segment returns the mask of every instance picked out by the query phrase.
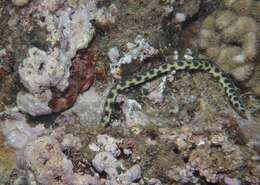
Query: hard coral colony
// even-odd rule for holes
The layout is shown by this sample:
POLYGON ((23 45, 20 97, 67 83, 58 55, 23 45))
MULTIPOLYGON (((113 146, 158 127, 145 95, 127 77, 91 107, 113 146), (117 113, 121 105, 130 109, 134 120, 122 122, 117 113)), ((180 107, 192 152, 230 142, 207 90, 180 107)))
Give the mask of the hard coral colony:
POLYGON ((226 8, 225 10, 218 10, 209 15, 202 23, 202 27, 199 33, 198 46, 200 49, 205 50, 205 52, 208 56, 216 61, 225 71, 230 73, 236 80, 242 82, 250 79, 254 71, 255 66, 257 65, 255 61, 257 54, 259 38, 259 17, 260 5, 259 1, 247 0, 226 0, 224 1, 226 8))

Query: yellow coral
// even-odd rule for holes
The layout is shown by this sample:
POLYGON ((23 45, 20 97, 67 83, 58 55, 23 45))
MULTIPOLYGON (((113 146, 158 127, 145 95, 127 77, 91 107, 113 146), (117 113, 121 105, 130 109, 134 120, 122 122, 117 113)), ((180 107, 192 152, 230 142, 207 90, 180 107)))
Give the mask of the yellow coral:
POLYGON ((251 63, 247 63, 249 64, 242 65, 237 67, 233 70, 231 72, 232 74, 237 80, 242 81, 248 80, 252 73, 254 69, 254 65, 251 63))
POLYGON ((209 15, 204 21, 203 20, 202 27, 203 29, 207 29, 211 30, 215 28, 216 20, 216 18, 214 14, 209 15))
POLYGON ((249 60, 253 60, 257 54, 257 37, 256 33, 252 32, 250 32, 246 34, 242 37, 241 43, 242 43, 243 50, 245 54, 248 58, 249 60))
POLYGON ((237 16, 231 11, 220 11, 217 13, 216 22, 216 29, 221 30, 225 28, 234 22, 237 18, 237 16))
POLYGON ((250 15, 251 16, 256 20, 259 22, 260 22, 260 18, 259 14, 260 10, 260 1, 256 1, 254 5, 255 6, 252 6, 250 13, 249 11, 250 15))
POLYGON ((236 12, 241 15, 248 15, 248 13, 251 9, 252 6, 254 2, 253 0, 225 0, 225 5, 230 8, 231 8, 236 12))
MULTIPOLYGON (((204 20, 200 31, 197 43, 200 48, 206 51, 205 53, 211 58, 215 60, 224 70, 232 74, 235 79, 239 81, 243 81, 248 79, 251 75, 253 71, 253 62, 257 54, 257 43, 259 27, 258 23, 251 17, 245 16, 240 16, 230 10, 225 10, 223 11, 215 11, 204 20)), ((234 7, 234 3, 239 2, 235 0, 231 1, 231 0, 225 2, 227 6, 234 7)), ((251 6, 249 2, 244 6, 247 7, 251 6)))
POLYGON ((214 46, 218 45, 220 40, 220 36, 214 31, 212 30, 202 29, 199 34, 199 36, 201 39, 199 41, 199 46, 204 49, 205 49, 209 46, 214 46))
POLYGON ((253 86, 253 91, 255 95, 260 97, 260 85, 258 83, 254 88, 253 86))
POLYGON ((225 0, 224 2, 226 6, 227 7, 235 11, 237 14, 246 16, 250 16, 257 20, 259 22, 260 22, 260 18, 259 14, 260 10, 260 1, 254 0, 225 0))
POLYGON ((256 22, 253 18, 243 16, 241 17, 240 17, 231 25, 225 29, 223 30, 222 34, 225 40, 228 41, 233 41, 238 39, 245 34, 249 32, 255 32, 255 34, 258 30, 258 26, 256 22))
POLYGON ((244 63, 244 61, 240 61, 238 58, 241 54, 242 51, 240 47, 226 47, 228 46, 221 48, 220 54, 219 54, 217 59, 218 63, 218 64, 222 64, 222 68, 226 71, 230 71, 235 68, 238 64, 244 63), (229 65, 226 65, 227 64, 229 65))

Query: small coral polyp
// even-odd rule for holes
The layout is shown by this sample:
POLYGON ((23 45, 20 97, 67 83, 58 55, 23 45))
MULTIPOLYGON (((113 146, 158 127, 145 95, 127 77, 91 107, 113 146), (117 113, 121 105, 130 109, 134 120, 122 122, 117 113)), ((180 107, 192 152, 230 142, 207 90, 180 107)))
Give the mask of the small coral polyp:
MULTIPOLYGON (((216 11, 207 17, 202 24, 201 29, 199 33, 198 45, 200 49, 205 50, 206 54, 211 58, 215 60, 225 71, 231 73, 234 78, 238 81, 243 81, 248 80, 252 73, 255 65, 253 61, 256 57, 257 53, 257 42, 259 27, 258 23, 252 17, 239 15, 235 12, 230 10, 225 10, 221 11, 216 11)), ((227 1, 225 2, 228 6, 232 3, 227 1)))

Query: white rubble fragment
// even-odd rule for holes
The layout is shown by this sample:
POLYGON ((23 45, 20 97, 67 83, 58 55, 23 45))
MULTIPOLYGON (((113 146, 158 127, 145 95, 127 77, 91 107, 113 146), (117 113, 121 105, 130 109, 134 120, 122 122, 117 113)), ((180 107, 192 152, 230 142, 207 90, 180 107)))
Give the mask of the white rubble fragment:
MULTIPOLYGON (((63 78, 65 73, 65 64, 60 62, 58 59, 59 59, 59 51, 56 49, 52 51, 48 52, 43 51, 37 48, 34 47, 29 49, 28 53, 28 57, 24 59, 20 66, 18 71, 20 76, 21 81, 26 88, 32 93, 40 93, 45 90, 51 87, 56 87, 63 78)), ((67 86, 60 88, 60 90, 64 90, 67 86)))
MULTIPOLYGON (((124 55, 120 58, 116 60, 116 57, 112 58, 110 66, 111 72, 115 78, 120 78, 120 76, 118 76, 118 72, 120 68, 123 64, 129 64, 134 61, 137 61, 142 62, 146 59, 153 56, 157 55, 159 52, 158 50, 154 48, 140 35, 138 35, 135 39, 134 43, 130 43, 130 42, 126 44, 127 48, 127 51, 122 54, 124 55)), ((111 57, 111 52, 110 55, 111 57)))
POLYGON ((139 58, 141 62, 142 61, 143 61, 149 57, 153 56, 158 54, 159 51, 151 46, 141 35, 138 35, 135 40, 136 48, 135 48, 128 52, 134 56, 134 59, 139 58))
MULTIPOLYGON (((111 144, 115 144, 123 142, 107 135, 100 135, 98 136, 97 137, 97 145, 100 149, 101 152, 97 153, 93 160, 92 159, 92 163, 94 167, 99 173, 103 173, 104 171, 107 175, 107 178, 105 182, 106 185, 132 185, 140 179, 141 179, 142 174, 141 167, 137 164, 133 166, 129 169, 127 171, 123 165, 122 161, 117 159, 111 152, 109 149, 108 152, 106 146, 111 144)), ((129 152, 131 152, 130 149, 129 152)))
POLYGON ((117 144, 121 142, 107 135, 98 135, 97 138, 97 143, 102 147, 103 147, 106 152, 110 152, 114 157, 118 157, 121 153, 120 149, 119 149, 117 144))
POLYGON ((28 136, 24 133, 19 130, 14 130, 12 131, 6 135, 6 139, 8 144, 12 147, 16 149, 20 149, 24 147, 28 142, 28 136))
POLYGON ((225 176, 224 179, 225 184, 228 185, 241 185, 241 181, 239 181, 239 180, 235 178, 231 178, 227 176, 225 176))
POLYGON ((130 156, 132 154, 132 150, 125 148, 124 147, 123 152, 126 156, 130 156))
POLYGON ((63 38, 61 41, 61 45, 62 49, 66 48, 66 50, 65 55, 70 59, 75 56, 77 50, 82 49, 87 47, 89 43, 92 39, 95 31, 94 28, 90 22, 91 18, 91 16, 89 13, 88 9, 84 8, 77 9, 77 11, 76 11, 69 8, 63 11, 59 11, 57 14, 60 16, 59 25, 59 30, 61 30, 63 38))
POLYGON ((178 12, 177 14, 176 12, 175 18, 177 21, 178 22, 184 22, 186 19, 186 15, 183 13, 178 12))
POLYGON ((57 180, 55 179, 58 175, 61 179, 62 182, 67 181, 67 183, 72 184, 73 180, 73 165, 71 161, 67 159, 67 157, 63 153, 57 140, 52 137, 48 136, 44 136, 28 144, 24 151, 24 155, 25 165, 27 169, 33 174, 35 178, 38 183, 44 185, 52 184, 57 180))
POLYGON ((89 124, 95 124, 101 121, 101 115, 103 111, 103 105, 104 104, 100 103, 104 101, 103 97, 99 95, 96 91, 94 87, 91 87, 90 89, 82 94, 79 95, 73 107, 62 114, 67 115, 76 115, 80 122, 80 123, 89 124))
POLYGON ((130 180, 132 182, 139 180, 141 177, 141 167, 139 165, 135 165, 133 166, 128 170, 127 170, 126 174, 127 176, 130 180))
POLYGON ((141 177, 141 169, 139 165, 135 165, 132 167, 124 173, 121 174, 117 176, 112 176, 111 179, 110 179, 105 183, 107 184, 124 185, 132 185, 136 183, 132 183, 138 181, 141 177))
POLYGON ((70 149, 72 148, 76 150, 79 150, 82 146, 79 138, 74 136, 71 134, 66 134, 63 138, 61 145, 62 149, 70 149))
POLYGON ((27 113, 28 113, 33 116, 42 115, 46 115, 52 113, 52 111, 48 104, 51 99, 51 92, 49 91, 45 91, 44 93, 38 94, 32 94, 21 91, 17 94, 16 101, 17 107, 18 107, 20 111, 27 113), (40 98, 40 96, 44 96, 46 98, 42 99, 40 98))
POLYGON ((92 163, 95 169, 100 173, 104 172, 108 174, 110 177, 117 176, 118 174, 118 169, 123 169, 123 167, 122 162, 118 160, 109 152, 101 152, 97 154, 92 161, 92 163))
POLYGON ((175 181, 179 181, 183 183, 193 182, 197 182, 198 180, 198 178, 193 175, 194 170, 188 166, 184 167, 180 166, 175 166, 175 165, 170 168, 172 169, 167 172, 167 176, 171 179, 175 181))
POLYGON ((111 4, 108 8, 104 7, 99 9, 98 10, 96 14, 96 17, 95 18, 99 24, 103 25, 114 24, 116 19, 116 15, 118 14, 118 10, 116 6, 114 5, 116 4, 111 4))
POLYGON ((128 110, 127 113, 128 115, 132 116, 134 111, 141 110, 142 108, 142 106, 135 100, 131 99, 127 99, 128 110))
MULTIPOLYGON (((40 184, 44 185, 55 184, 60 185, 64 184, 77 185, 81 185, 92 184, 101 185, 100 179, 98 177, 87 175, 83 175, 73 172, 74 167, 71 160, 70 161, 64 153, 65 148, 71 151, 80 149, 81 145, 78 138, 70 134, 65 134, 65 127, 59 127, 53 131, 47 133, 45 128, 43 128, 46 134, 42 135, 37 134, 38 135, 34 139, 30 139, 26 145, 17 152, 17 156, 18 166, 24 170, 25 170, 28 183, 31 184, 40 184)), ((35 133, 30 131, 37 128, 38 126, 34 128, 30 128, 31 130, 29 130, 31 135, 35 135, 35 133)))
POLYGON ((28 57, 24 59, 20 66, 18 70, 22 84, 25 86, 30 93, 26 93, 22 91, 19 92, 16 101, 19 109, 24 112, 28 113, 33 116, 50 114, 52 111, 48 104, 52 97, 51 88, 56 87, 62 91, 68 86, 68 82, 66 78, 63 78, 66 76, 65 71, 66 65, 59 60, 59 53, 58 48, 48 52, 43 51, 34 47, 29 49, 28 53, 28 57))
POLYGON ((7 55, 7 50, 5 49, 0 49, 0 57, 4 57, 3 56, 7 55))
POLYGON ((162 185, 162 184, 159 179, 158 179, 153 178, 149 180, 147 184, 148 185, 162 185))
POLYGON ((90 150, 94 151, 95 152, 99 152, 100 151, 100 147, 95 144, 96 143, 92 143, 88 145, 90 150))
POLYGON ((109 58, 112 63, 116 63, 118 60, 120 56, 120 55, 119 51, 117 47, 113 47, 112 49, 111 47, 107 54, 109 58))
POLYGON ((148 96, 148 98, 154 102, 155 103, 163 104, 162 103, 164 102, 165 96, 166 85, 168 80, 168 76, 164 76, 162 79, 161 83, 159 84, 159 88, 152 91, 148 96))
POLYGON ((149 117, 142 112, 142 108, 141 104, 139 104, 136 100, 125 98, 127 97, 123 97, 122 100, 124 103, 122 109, 126 120, 125 122, 128 127, 130 127, 134 125, 141 125, 143 126, 149 123, 150 121, 149 117))
POLYGON ((34 140, 40 136, 47 133, 47 132, 43 125, 38 125, 35 127, 30 127, 27 123, 25 117, 21 113, 15 112, 4 112, 0 114, 0 116, 4 116, 4 114, 8 115, 6 119, 5 117, 0 123, 0 128, 6 138, 7 144, 14 148, 15 149, 19 150, 24 148, 28 143, 34 140))
POLYGON ((75 174, 74 181, 73 185, 103 185, 103 184, 99 178, 94 176, 86 175, 75 174))

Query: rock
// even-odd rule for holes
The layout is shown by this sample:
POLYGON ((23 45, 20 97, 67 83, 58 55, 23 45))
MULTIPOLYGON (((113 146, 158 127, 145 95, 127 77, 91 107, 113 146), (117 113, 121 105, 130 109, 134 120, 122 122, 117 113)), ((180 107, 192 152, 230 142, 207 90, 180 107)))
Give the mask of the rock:
POLYGON ((97 138, 97 143, 102 147, 103 147, 106 152, 110 152, 114 157, 118 157, 121 153, 121 152, 117 145, 118 144, 121 142, 107 135, 98 135, 97 138))
POLYGON ((68 82, 64 82, 65 72, 66 67, 64 63, 59 60, 60 55, 58 50, 56 49, 52 51, 48 52, 43 51, 34 47, 28 50, 28 57, 24 59, 22 63, 19 67, 19 73, 21 80, 23 84, 32 94, 36 93, 40 93, 52 87, 56 87, 62 91, 68 86, 68 82))
POLYGON ((21 111, 29 114, 33 116, 44 115, 46 115, 52 113, 52 109, 48 106, 48 104, 51 98, 51 92, 49 91, 47 91, 41 94, 33 94, 20 91, 17 95, 16 101, 17 105, 17 106, 21 111), (38 98, 41 96, 46 98, 42 98, 44 99, 38 98), (45 94, 47 95, 44 95, 45 94))
POLYGON ((63 138, 61 145, 62 149, 65 150, 73 149, 74 150, 79 150, 82 146, 79 138, 74 136, 71 134, 66 134, 63 138))
POLYGON ((92 161, 92 163, 94 167, 99 173, 106 172, 110 177, 117 176, 118 174, 118 169, 122 169, 122 163, 115 158, 114 157, 111 153, 107 152, 99 152, 92 161))
POLYGON ((86 8, 80 8, 75 11, 69 8, 57 13, 60 17, 59 23, 59 27, 58 28, 61 33, 63 37, 61 41, 61 47, 66 49, 65 52, 65 56, 67 56, 69 61, 72 57, 76 56, 75 55, 77 50, 82 49, 87 47, 89 43, 92 39, 95 31, 90 21, 92 18, 90 10, 86 8))
POLYGON ((241 183, 238 179, 234 178, 232 178, 225 176, 224 179, 225 184, 228 185, 241 185, 241 183))
POLYGON ((85 124, 96 124, 100 122, 102 111, 103 113, 103 105, 102 101, 104 100, 96 91, 94 87, 92 87, 87 91, 80 95, 79 96, 74 105, 72 108, 63 113, 65 115, 76 115, 79 119, 80 123, 85 124))
POLYGON ((114 76, 116 78, 121 78, 120 73, 121 66, 125 64, 129 64, 133 62, 134 61, 142 62, 146 59, 153 56, 157 55, 159 52, 159 51, 150 45, 143 36, 139 35, 135 37, 134 43, 129 42, 126 46, 127 46, 127 51, 119 58, 118 53, 119 55, 118 49, 116 48, 111 48, 109 52, 108 53, 110 59, 112 63, 110 65, 111 72, 114 76))
POLYGON ((114 48, 110 48, 107 54, 109 58, 112 63, 116 63, 118 60, 120 56, 120 55, 119 51, 117 47, 112 47, 114 48))
POLYGON ((24 153, 25 166, 27 170, 29 170, 34 176, 37 183, 45 185, 57 183, 61 183, 66 181, 72 184, 73 180, 73 166, 71 161, 67 159, 61 150, 58 142, 54 137, 44 136, 32 142, 25 148, 24 153), (56 178, 58 175, 60 178, 56 178))
POLYGON ((7 117, 3 119, 0 123, 0 128, 2 129, 3 133, 6 138, 7 144, 17 150, 23 149, 28 143, 34 140, 40 136, 46 133, 46 131, 43 125, 38 125, 35 127, 30 127, 26 121, 25 117, 21 114, 16 112, 5 112, 1 114, 0 113, 0 117, 5 117, 7 114, 7 117))
POLYGON ((159 179, 158 179, 153 178, 149 180, 147 184, 150 185, 162 185, 162 184, 159 179))
MULTIPOLYGON (((133 182, 137 182, 141 179, 142 175, 141 167, 137 164, 133 166, 129 169, 127 171, 123 165, 122 161, 117 159, 116 157, 119 157, 118 154, 122 154, 117 146, 117 144, 122 143, 120 139, 120 141, 115 139, 114 138, 107 135, 101 135, 97 136, 97 145, 99 145, 99 149, 95 151, 100 151, 100 152, 96 154, 96 155, 92 161, 92 163, 94 167, 99 173, 104 173, 104 171, 107 175, 106 185, 129 185, 136 184, 133 182), (117 154, 117 152, 120 152, 120 153, 117 154)), ((92 148, 94 148, 93 145, 92 143, 92 148)))
POLYGON ((126 174, 128 178, 129 178, 131 182, 134 182, 140 179, 141 177, 142 172, 141 171, 141 167, 139 165, 135 165, 133 166, 128 170, 127 170, 126 174))

